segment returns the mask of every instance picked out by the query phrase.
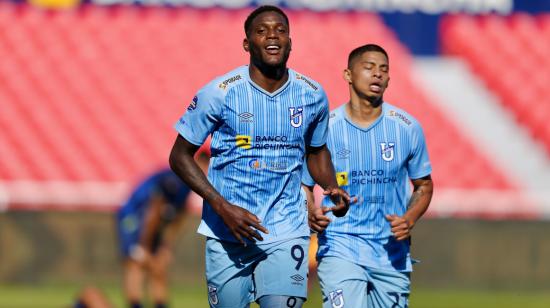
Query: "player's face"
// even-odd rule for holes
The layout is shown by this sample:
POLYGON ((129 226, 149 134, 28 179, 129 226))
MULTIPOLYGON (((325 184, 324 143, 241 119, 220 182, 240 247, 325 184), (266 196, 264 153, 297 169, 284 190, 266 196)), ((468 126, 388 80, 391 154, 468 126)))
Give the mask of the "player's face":
POLYGON ((243 42, 243 46, 246 51, 250 53, 252 62, 258 66, 281 67, 285 67, 289 56, 291 48, 291 40, 289 36, 289 28, 283 16, 275 12, 268 11, 261 14, 253 19, 250 32, 243 42))
POLYGON ((344 77, 352 87, 354 92, 361 98, 367 99, 372 102, 382 99, 384 93, 389 83, 389 65, 388 60, 383 53, 374 51, 364 53, 352 63, 351 69, 346 69, 344 72, 344 77))

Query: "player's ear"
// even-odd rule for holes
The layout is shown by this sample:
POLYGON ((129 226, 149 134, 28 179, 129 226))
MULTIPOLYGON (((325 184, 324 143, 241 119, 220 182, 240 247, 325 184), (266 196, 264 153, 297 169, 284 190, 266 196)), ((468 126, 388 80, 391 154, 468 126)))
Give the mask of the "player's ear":
POLYGON ((350 84, 352 83, 351 70, 347 68, 343 71, 343 78, 350 84))
POLYGON ((289 39, 289 51, 293 50, 292 49, 292 41, 290 37, 289 39))
POLYGON ((244 38, 243 41, 243 47, 246 52, 249 52, 249 42, 247 38, 244 38))

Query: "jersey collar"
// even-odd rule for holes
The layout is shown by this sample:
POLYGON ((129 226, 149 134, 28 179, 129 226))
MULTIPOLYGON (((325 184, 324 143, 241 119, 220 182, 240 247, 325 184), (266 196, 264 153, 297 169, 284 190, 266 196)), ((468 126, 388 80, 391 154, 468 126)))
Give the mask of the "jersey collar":
POLYGON ((289 74, 288 79, 280 88, 273 92, 269 92, 264 89, 253 81, 250 76, 248 66, 247 64, 245 72, 248 81, 252 86, 260 91, 264 94, 270 97, 274 97, 285 90, 291 82, 292 79, 295 78, 294 73, 292 70, 287 68, 289 74))

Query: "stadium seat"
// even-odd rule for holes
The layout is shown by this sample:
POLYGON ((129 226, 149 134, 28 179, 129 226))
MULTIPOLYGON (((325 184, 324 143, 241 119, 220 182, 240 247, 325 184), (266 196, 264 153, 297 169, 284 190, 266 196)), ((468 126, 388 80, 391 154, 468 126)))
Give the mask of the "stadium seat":
POLYGON ((470 62, 471 66, 499 97, 504 106, 514 114, 519 123, 527 128, 535 139, 544 144, 546 149, 550 149, 550 136, 544 119, 550 110, 550 87, 550 60, 548 56, 550 52, 550 14, 541 14, 537 16, 520 13, 516 13, 509 18, 493 15, 478 17, 463 15, 446 16, 443 21, 441 40, 445 53, 461 57, 470 62), (464 35, 464 25, 469 25, 470 35, 464 35), (477 44, 483 45, 482 51, 475 48, 477 44), (471 43, 475 30, 476 44, 471 43))
MULTIPOLYGON (((242 50, 242 22, 249 10, 147 8, 132 6, 101 7, 90 5, 68 11, 46 11, 27 5, 2 2, 0 6, 0 80, 1 118, 5 129, 0 136, 0 153, 11 162, 0 167, 0 180, 133 182, 148 172, 167 164, 168 153, 176 134, 172 126, 185 109, 197 90, 212 78, 248 61, 248 57, 242 50)), ((434 167, 434 177, 440 187, 514 189, 513 185, 453 126, 422 91, 413 82, 411 55, 377 15, 366 13, 354 13, 291 11, 293 46, 290 66, 321 82, 329 96, 333 109, 347 100, 348 88, 341 76, 350 50, 367 42, 377 42, 389 50, 392 66, 392 82, 386 99, 409 111, 423 123, 434 167), (463 161, 464 156, 470 158, 466 167, 463 161)), ((470 50, 466 41, 476 29, 477 20, 457 18, 456 22, 466 26, 450 28, 459 39, 449 40, 446 49, 455 52, 462 49, 473 57, 482 52, 475 46, 470 50)), ((498 72, 503 59, 481 72, 498 72)), ((537 89, 543 89, 547 78, 543 76, 536 81, 537 89)), ((507 41, 499 30, 494 41, 507 41)), ((549 22, 539 20, 540 28, 548 29, 549 22)), ((495 29, 505 29, 505 25, 496 24, 495 29)), ((518 34, 527 31, 518 26, 518 34)))

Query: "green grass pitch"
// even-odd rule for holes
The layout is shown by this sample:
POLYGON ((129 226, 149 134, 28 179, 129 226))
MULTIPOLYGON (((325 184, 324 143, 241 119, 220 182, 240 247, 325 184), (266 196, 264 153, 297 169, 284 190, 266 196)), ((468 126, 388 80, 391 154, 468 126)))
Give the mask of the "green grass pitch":
MULTIPOLYGON (((489 308, 493 307, 504 308, 545 308, 550 307, 550 292, 515 292, 470 290, 455 290, 413 289, 410 301, 410 308, 474 308, 478 307, 489 308)), ((76 295, 80 286, 59 285, 55 284, 45 285, 10 285, 0 284, 0 308, 29 308, 33 307, 52 308, 71 307, 72 301, 76 295)), ((171 287, 171 307, 180 308, 208 307, 205 291, 201 284, 195 285, 176 285, 171 287)), ((125 307, 122 300, 120 287, 116 285, 97 285, 106 295, 115 307, 125 307)), ((317 286, 310 290, 309 298, 304 308, 321 307, 321 295, 317 286)))

